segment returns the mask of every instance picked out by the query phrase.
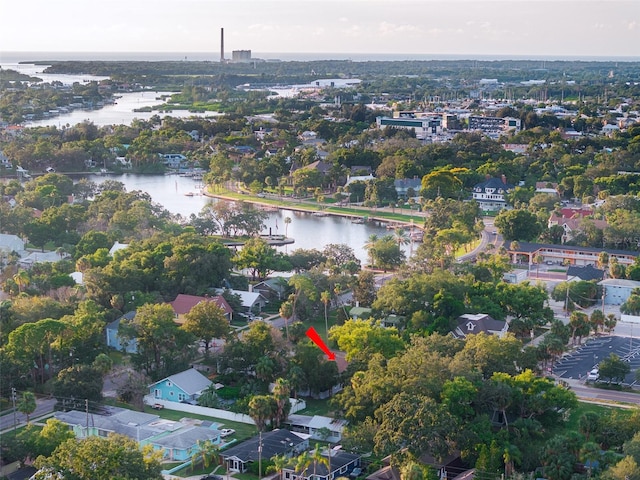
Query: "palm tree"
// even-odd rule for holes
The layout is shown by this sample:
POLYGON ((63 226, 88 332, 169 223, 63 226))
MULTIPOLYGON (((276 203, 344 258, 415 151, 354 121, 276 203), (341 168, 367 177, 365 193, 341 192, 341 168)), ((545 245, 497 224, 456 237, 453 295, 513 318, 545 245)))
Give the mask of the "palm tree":
POLYGON ((283 471, 285 467, 289 464, 289 458, 284 455, 276 455, 270 458, 272 464, 267 467, 266 472, 267 473, 273 472, 277 472, 279 476, 279 480, 283 480, 283 471))
POLYGON ((308 451, 305 451, 299 455, 296 459, 295 468, 295 472, 299 474, 298 477, 304 479, 305 474, 312 462, 312 459, 308 451))
POLYGON ((198 439, 195 450, 192 452, 191 459, 191 464, 192 472, 195 468, 196 463, 202 463, 204 468, 208 468, 211 463, 218 464, 219 462, 219 447, 210 440, 203 441, 198 439))
POLYGON ((514 444, 508 444, 504 449, 503 455, 503 459, 505 467, 505 478, 511 477, 515 472, 515 464, 521 462, 521 453, 519 449, 514 444))
POLYGON ((320 296, 321 301, 324 305, 324 310, 325 324, 327 339, 328 337, 328 322, 327 309, 329 302, 330 304, 331 297, 331 293, 328 291, 323 291, 320 296))
POLYGON ((293 317, 293 305, 291 301, 287 300, 280 305, 279 311, 279 315, 284 319, 287 341, 289 341, 289 337, 288 320, 293 317))
POLYGON ((279 377, 276 381, 272 392, 276 400, 276 410, 275 419, 276 423, 275 428, 279 427, 280 423, 286 419, 287 413, 284 406, 288 403, 291 389, 288 380, 279 377))
POLYGON ((30 281, 29 275, 27 271, 25 270, 19 270, 13 277, 14 282, 15 282, 19 289, 19 293, 22 293, 25 287, 29 285, 30 281))
MULTIPOLYGON (((318 464, 324 464, 329 471, 330 467, 329 462, 329 457, 325 457, 321 452, 319 444, 316 443, 315 450, 311 454, 310 458, 313 463, 313 474, 316 478, 317 468, 318 464)), ((331 472, 328 472, 328 476, 329 476, 331 472)))
POLYGON ((404 228, 399 227, 394 229, 394 238, 399 246, 405 245, 409 243, 410 242, 410 238, 407 232, 404 228))
POLYGON ((369 265, 373 265, 374 254, 375 246, 379 239, 379 237, 375 234, 371 234, 368 238, 368 239, 364 246, 364 249, 367 250, 369 258, 369 265))
POLYGON ((34 412, 37 406, 36 401, 35 395, 31 392, 24 392, 21 400, 17 406, 17 410, 22 413, 26 415, 27 419, 27 424, 31 423, 30 422, 30 414, 34 412))
POLYGON ((284 218, 285 228, 285 237, 289 236, 288 235, 288 226, 292 221, 292 219, 288 216, 284 218))

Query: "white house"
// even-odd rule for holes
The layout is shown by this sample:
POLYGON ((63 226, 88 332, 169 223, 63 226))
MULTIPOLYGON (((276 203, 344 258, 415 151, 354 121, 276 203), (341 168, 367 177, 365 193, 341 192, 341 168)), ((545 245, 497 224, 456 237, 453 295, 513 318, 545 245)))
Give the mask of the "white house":
POLYGON ((0 234, 0 250, 4 253, 19 252, 24 251, 25 243, 21 238, 15 235, 7 234, 0 234))
POLYGON ((451 333, 455 338, 465 338, 469 335, 474 335, 483 332, 487 334, 496 335, 502 339, 506 334, 508 329, 508 324, 506 321, 496 320, 486 314, 463 314, 456 320, 457 324, 455 328, 451 333))
POLYGON ((504 175, 500 178, 492 177, 487 178, 484 182, 479 183, 474 186, 472 194, 473 199, 477 201, 483 211, 498 211, 507 207, 506 196, 507 193, 514 189, 514 185, 507 183, 506 177, 504 175))

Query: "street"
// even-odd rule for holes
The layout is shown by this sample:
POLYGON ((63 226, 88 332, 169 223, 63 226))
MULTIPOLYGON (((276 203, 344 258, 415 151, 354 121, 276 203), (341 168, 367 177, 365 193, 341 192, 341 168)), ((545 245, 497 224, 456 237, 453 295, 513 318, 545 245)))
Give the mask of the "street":
MULTIPOLYGON (((0 416, 0 432, 11 430, 15 425, 19 427, 27 422, 27 416, 19 412, 15 412, 15 418, 13 413, 7 414, 0 416)), ((36 401, 37 406, 34 412, 30 416, 30 421, 53 412, 56 402, 55 398, 38 398, 36 401)))

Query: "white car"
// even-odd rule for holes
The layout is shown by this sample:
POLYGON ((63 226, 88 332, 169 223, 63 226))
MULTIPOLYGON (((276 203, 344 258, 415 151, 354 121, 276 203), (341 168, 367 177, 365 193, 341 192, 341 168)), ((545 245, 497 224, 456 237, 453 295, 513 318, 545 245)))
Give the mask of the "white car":
POLYGON ((220 430, 220 435, 222 438, 235 434, 235 430, 234 429, 230 429, 226 428, 220 430))
POLYGON ((587 380, 590 381, 597 381, 599 377, 599 370, 597 369, 593 369, 588 373, 587 378, 587 380))

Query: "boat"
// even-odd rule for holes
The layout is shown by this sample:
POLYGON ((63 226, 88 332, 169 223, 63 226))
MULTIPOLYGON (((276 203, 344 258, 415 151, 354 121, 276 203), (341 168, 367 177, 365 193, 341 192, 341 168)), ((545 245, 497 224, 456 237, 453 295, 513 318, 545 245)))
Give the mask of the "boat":
POLYGON ((352 218, 352 223, 355 224, 364 224, 364 222, 365 222, 363 218, 354 218, 353 220, 352 218))
POLYGON ((313 216, 319 217, 323 217, 327 216, 327 213, 322 211, 317 211, 313 213, 313 216))
POLYGON ((185 196, 187 196, 191 197, 195 195, 195 193, 193 192, 189 192, 185 193, 185 196))

